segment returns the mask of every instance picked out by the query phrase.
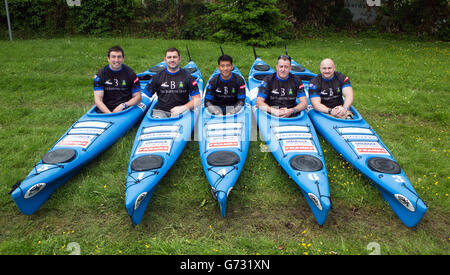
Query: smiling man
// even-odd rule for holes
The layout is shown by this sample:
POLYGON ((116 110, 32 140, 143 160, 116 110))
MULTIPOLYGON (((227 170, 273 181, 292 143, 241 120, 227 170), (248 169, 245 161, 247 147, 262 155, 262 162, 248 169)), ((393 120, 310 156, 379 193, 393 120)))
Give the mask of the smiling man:
POLYGON ((326 58, 320 64, 320 71, 321 73, 311 80, 309 86, 309 93, 311 104, 316 111, 322 112, 338 118, 352 119, 353 115, 349 110, 349 109, 353 102, 353 90, 348 77, 341 73, 336 71, 336 67, 332 59, 326 58), (344 102, 343 96, 346 98, 344 102))
POLYGON ((145 93, 149 95, 157 94, 158 98, 158 102, 152 113, 152 118, 165 118, 177 116, 185 111, 190 110, 199 105, 201 101, 199 90, 196 80, 190 73, 180 67, 181 58, 178 49, 174 48, 170 48, 166 50, 164 60, 167 66, 167 68, 157 74, 150 80, 145 89, 145 93))
POLYGON ((291 58, 285 54, 277 58, 276 73, 265 77, 259 88, 256 105, 260 109, 270 113, 275 116, 284 117, 290 117, 304 110, 307 106, 307 101, 302 81, 290 73, 291 67, 291 58), (299 104, 296 103, 298 98, 299 104))
POLYGON ((218 69, 221 73, 213 78, 208 83, 205 96, 205 105, 210 113, 217 115, 228 115, 238 113, 244 105, 246 96, 246 87, 244 79, 240 76, 232 72, 233 68, 233 61, 231 56, 227 55, 223 55, 218 58, 218 69))
POLYGON ((107 58, 109 64, 99 70, 94 77, 94 101, 99 112, 104 113, 119 112, 131 106, 139 104, 141 101, 141 97, 139 79, 131 68, 123 64, 125 58, 123 49, 119 46, 109 48, 107 58))

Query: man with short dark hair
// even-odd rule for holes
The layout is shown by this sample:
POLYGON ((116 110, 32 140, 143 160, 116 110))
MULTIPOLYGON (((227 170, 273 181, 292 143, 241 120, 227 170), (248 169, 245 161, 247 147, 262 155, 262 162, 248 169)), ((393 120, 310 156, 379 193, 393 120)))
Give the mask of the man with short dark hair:
POLYGON ((256 104, 259 109, 283 118, 290 117, 304 110, 307 106, 307 102, 306 95, 302 81, 290 73, 291 67, 291 59, 288 55, 283 55, 278 58, 276 68, 276 72, 271 75, 266 76, 259 87, 256 104), (298 98, 299 103, 296 102, 298 98))
POLYGON ((246 96, 246 85, 244 79, 240 76, 232 72, 234 67, 232 57, 228 55, 223 55, 218 58, 218 69, 221 73, 211 79, 208 83, 205 96, 205 106, 211 114, 218 115, 229 115, 239 112, 244 105, 246 96))
POLYGON ((130 106, 137 105, 141 102, 141 97, 139 79, 131 68, 123 64, 124 60, 124 51, 119 45, 109 48, 107 58, 109 64, 99 70, 94 77, 94 101, 99 112, 104 113, 119 112, 126 109, 130 106))
POLYGON ((311 104, 316 111, 322 112, 338 118, 343 118, 350 119, 353 117, 353 113, 349 109, 353 101, 353 90, 348 77, 341 73, 335 71, 336 67, 332 59, 326 58, 320 63, 320 71, 321 73, 311 80, 309 86, 309 95, 311 104), (343 100, 343 96, 345 97, 345 101, 343 100))
POLYGON ((188 110, 191 110, 200 104, 201 100, 198 86, 195 78, 190 73, 179 66, 181 59, 178 49, 174 48, 168 48, 165 53, 164 60, 166 64, 166 69, 154 75, 147 85, 144 92, 151 97, 155 92, 158 97, 158 102, 152 113, 152 118, 163 118, 174 117, 188 110))

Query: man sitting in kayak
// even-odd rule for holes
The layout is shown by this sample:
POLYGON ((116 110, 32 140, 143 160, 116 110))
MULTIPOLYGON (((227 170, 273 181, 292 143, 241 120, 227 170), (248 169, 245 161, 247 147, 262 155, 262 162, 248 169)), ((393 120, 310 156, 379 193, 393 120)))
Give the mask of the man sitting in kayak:
POLYGON ((119 112, 130 106, 137 105, 141 102, 141 97, 139 79, 131 68, 123 64, 124 60, 124 51, 119 45, 109 48, 107 58, 109 64, 99 70, 94 77, 94 101, 99 113, 104 113, 119 112))
POLYGON ((331 115, 338 118, 352 119, 353 115, 349 110, 349 109, 353 101, 353 90, 348 77, 341 73, 335 71, 336 67, 332 59, 327 58, 322 61, 320 65, 320 71, 321 73, 311 80, 309 86, 309 95, 312 106, 317 111, 331 115), (344 103, 343 95, 346 98, 344 103))
POLYGON ((218 58, 218 67, 220 74, 212 78, 209 82, 206 90, 205 99, 205 105, 210 113, 217 115, 227 115, 234 114, 240 111, 245 102, 246 94, 246 87, 244 79, 240 76, 234 73, 232 73, 233 67, 232 57, 228 55, 223 55, 218 58))
POLYGON ((276 73, 265 77, 259 88, 256 105, 259 109, 270 113, 275 116, 283 117, 290 117, 304 110, 307 106, 307 100, 302 81, 290 73, 291 67, 291 59, 288 55, 283 55, 278 58, 276 69, 276 73), (295 104, 298 97, 299 103, 295 104))
POLYGON ((167 68, 157 74, 150 80, 145 89, 145 93, 149 95, 157 94, 158 98, 158 102, 152 113, 152 118, 165 118, 178 116, 178 115, 199 105, 201 101, 199 90, 196 80, 191 74, 179 66, 181 59, 178 49, 174 48, 170 48, 166 50, 164 60, 167 66, 167 68))

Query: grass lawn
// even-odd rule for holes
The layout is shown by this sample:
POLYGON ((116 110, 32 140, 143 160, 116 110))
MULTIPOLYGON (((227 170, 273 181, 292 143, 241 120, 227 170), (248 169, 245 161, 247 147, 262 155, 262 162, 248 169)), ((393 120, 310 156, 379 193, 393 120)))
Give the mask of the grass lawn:
MULTIPOLYGON (((161 61, 166 47, 175 46, 181 50, 184 65, 188 61, 184 46, 189 46, 191 56, 200 68, 206 81, 214 70, 220 50, 217 44, 204 41, 191 41, 85 37, 48 40, 0 41, 1 74, 0 135, 0 254, 69 254, 75 242, 81 254, 280 254, 284 255, 323 254, 368 254, 372 252, 370 243, 377 242, 380 254, 450 254, 449 151, 449 60, 450 48, 448 43, 337 37, 288 42, 289 55, 317 74, 320 60, 328 56, 335 60, 338 70, 349 76, 355 92, 355 106, 386 144, 406 173, 419 195, 428 206, 428 211, 416 227, 408 228, 403 225, 370 182, 351 167, 321 138, 329 179, 333 206, 323 227, 319 227, 299 189, 281 168, 270 153, 259 149, 263 143, 260 139, 251 142, 247 162, 229 198, 226 218, 221 218, 218 206, 209 193, 210 188, 200 163, 198 141, 189 141, 180 158, 160 183, 151 200, 141 224, 133 228, 124 206, 126 174, 130 152, 138 125, 62 187, 32 216, 22 215, 7 192, 16 181, 23 178, 66 130, 93 105, 92 78, 99 68, 106 64, 106 50, 117 43, 125 49, 125 63, 138 73, 161 61)), ((253 60, 252 48, 239 44, 223 44, 224 51, 233 56, 235 63, 247 78, 253 60)), ((284 48, 257 49, 258 55, 273 66, 284 48)))

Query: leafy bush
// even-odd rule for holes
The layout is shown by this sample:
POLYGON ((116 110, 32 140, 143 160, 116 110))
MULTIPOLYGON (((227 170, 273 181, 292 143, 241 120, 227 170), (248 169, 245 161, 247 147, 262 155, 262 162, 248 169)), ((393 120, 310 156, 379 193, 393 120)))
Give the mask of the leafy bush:
POLYGON ((285 19, 285 17, 276 6, 277 0, 255 0, 249 1, 237 0, 223 0, 216 3, 210 3, 209 8, 210 12, 207 19, 213 29, 212 39, 219 42, 244 42, 249 45, 265 47, 274 45, 282 41, 281 34, 290 24, 285 19))

